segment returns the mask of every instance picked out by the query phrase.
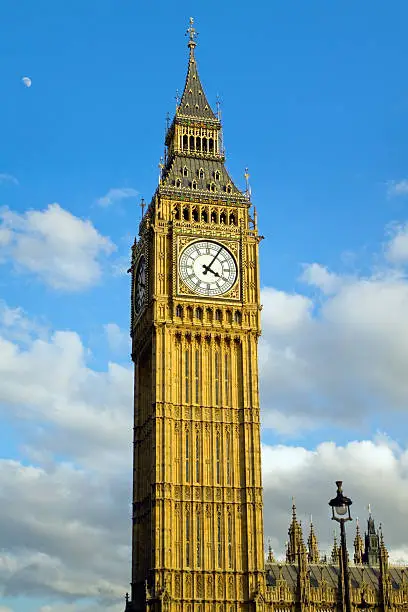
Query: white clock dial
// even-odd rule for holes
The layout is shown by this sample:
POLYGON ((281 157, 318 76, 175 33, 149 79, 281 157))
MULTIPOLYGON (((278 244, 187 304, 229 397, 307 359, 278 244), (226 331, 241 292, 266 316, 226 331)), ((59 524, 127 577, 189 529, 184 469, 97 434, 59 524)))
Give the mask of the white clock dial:
POLYGON ((213 296, 222 295, 232 288, 237 278, 237 267, 235 259, 228 249, 222 245, 214 241, 197 241, 188 245, 182 252, 179 259, 179 274, 184 283, 193 291, 198 294, 205 296, 213 296))
POLYGON ((143 307, 145 301, 146 293, 146 262, 144 256, 142 256, 139 261, 135 277, 134 294, 134 305, 136 314, 140 313, 143 307))

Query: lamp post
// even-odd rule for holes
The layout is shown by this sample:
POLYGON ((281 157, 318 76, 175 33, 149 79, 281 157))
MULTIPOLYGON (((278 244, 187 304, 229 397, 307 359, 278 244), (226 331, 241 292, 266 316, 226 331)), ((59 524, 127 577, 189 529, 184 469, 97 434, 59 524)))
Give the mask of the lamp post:
POLYGON ((340 523, 341 537, 342 564, 345 601, 345 612, 351 612, 351 607, 349 583, 348 559, 346 543, 345 522, 351 520, 352 520, 350 513, 350 506, 352 503, 351 499, 344 496, 342 490, 342 481, 336 481, 337 491, 336 497, 330 500, 329 504, 332 509, 332 520, 335 520, 340 523))

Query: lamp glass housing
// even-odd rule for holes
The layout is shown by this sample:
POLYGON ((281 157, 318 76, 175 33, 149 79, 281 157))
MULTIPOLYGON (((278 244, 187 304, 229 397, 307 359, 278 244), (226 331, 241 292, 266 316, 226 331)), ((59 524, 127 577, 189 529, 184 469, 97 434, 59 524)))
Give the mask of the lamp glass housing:
POLYGON ((348 507, 344 504, 338 506, 334 506, 334 510, 336 514, 342 517, 347 514, 348 510, 348 507))

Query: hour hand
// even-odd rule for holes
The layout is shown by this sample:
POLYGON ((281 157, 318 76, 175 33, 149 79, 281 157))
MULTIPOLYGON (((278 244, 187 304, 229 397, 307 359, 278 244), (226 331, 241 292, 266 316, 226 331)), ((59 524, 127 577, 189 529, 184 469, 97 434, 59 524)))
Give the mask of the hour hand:
POLYGON ((214 276, 218 277, 220 276, 219 273, 215 272, 211 267, 204 264, 203 265, 204 271, 203 273, 204 275, 208 273, 209 272, 211 272, 214 276))

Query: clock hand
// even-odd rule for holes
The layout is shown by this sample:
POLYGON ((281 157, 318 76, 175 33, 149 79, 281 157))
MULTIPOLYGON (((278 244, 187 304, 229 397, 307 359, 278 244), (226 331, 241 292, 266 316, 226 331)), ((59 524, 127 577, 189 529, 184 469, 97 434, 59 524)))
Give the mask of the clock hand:
POLYGON ((203 265, 204 270, 203 275, 207 274, 208 270, 212 271, 211 268, 212 265, 217 258, 221 251, 222 251, 223 247, 221 246, 220 248, 213 258, 208 266, 204 264, 203 265))
POLYGON ((203 273, 203 274, 207 274, 208 271, 212 273, 214 276, 218 277, 220 276, 219 273, 215 272, 211 267, 204 264, 203 265, 203 266, 205 270, 203 273))

